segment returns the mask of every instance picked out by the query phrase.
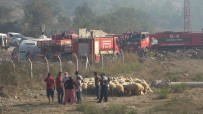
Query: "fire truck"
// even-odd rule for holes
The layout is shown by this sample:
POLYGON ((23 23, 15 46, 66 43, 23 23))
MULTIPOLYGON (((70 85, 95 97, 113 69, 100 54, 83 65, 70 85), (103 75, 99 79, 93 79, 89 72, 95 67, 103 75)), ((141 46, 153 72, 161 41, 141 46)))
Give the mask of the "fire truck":
POLYGON ((73 47, 72 46, 73 53, 80 57, 88 57, 90 61, 97 63, 99 63, 101 60, 101 55, 109 55, 118 54, 120 53, 120 49, 118 45, 117 44, 118 37, 116 36, 106 36, 106 37, 84 38, 73 39, 72 41, 73 47))
POLYGON ((134 32, 127 32, 123 33, 119 36, 119 40, 118 40, 120 48, 124 51, 127 52, 131 52, 144 51, 146 49, 151 47, 151 40, 149 36, 149 32, 142 32, 136 31, 134 32))
POLYGON ((180 32, 164 31, 166 32, 161 32, 155 33, 150 35, 150 39, 156 39, 158 42, 156 46, 157 48, 161 49, 165 48, 163 49, 169 49, 186 48, 199 48, 203 47, 203 33, 199 32, 180 32))
POLYGON ((72 54, 72 39, 74 39, 78 37, 76 34, 71 34, 65 35, 65 33, 61 33, 63 34, 52 35, 52 40, 46 41, 39 41, 38 40, 37 45, 41 50, 40 56, 43 57, 47 57, 47 59, 52 60, 53 60, 58 56, 62 57, 62 60, 66 60, 70 58, 72 54))

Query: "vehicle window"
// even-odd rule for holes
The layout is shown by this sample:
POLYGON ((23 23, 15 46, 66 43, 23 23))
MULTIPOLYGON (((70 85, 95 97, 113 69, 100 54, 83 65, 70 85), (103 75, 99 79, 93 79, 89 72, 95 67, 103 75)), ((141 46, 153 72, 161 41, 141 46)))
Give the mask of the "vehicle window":
POLYGON ((130 41, 139 41, 141 37, 141 34, 134 34, 129 36, 131 37, 127 40, 130 41))
POLYGON ((15 37, 11 34, 9 34, 9 36, 10 38, 15 37))
POLYGON ((24 38, 24 36, 20 34, 15 34, 15 36, 14 34, 15 38, 24 38))
POLYGON ((142 39, 146 38, 146 35, 144 34, 142 34, 142 39))
POLYGON ((35 43, 24 43, 27 45, 35 45, 35 43))

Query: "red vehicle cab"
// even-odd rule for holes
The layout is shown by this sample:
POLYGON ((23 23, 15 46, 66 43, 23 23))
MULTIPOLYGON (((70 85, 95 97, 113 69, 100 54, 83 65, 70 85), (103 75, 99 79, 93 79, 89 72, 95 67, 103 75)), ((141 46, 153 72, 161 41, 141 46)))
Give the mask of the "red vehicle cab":
POLYGON ((147 32, 125 32, 127 33, 123 33, 119 38, 119 43, 121 48, 125 51, 130 52, 134 52, 141 49, 150 48, 151 46, 150 38, 149 37, 149 33, 147 32))

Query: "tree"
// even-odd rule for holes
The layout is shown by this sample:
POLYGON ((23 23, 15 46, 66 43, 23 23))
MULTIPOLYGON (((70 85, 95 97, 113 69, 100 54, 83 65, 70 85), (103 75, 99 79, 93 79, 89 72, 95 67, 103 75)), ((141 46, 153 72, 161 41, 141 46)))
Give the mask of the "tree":
POLYGON ((91 28, 93 23, 94 19, 96 16, 93 11, 92 11, 90 7, 88 7, 87 3, 84 3, 84 4, 76 8, 75 13, 75 17, 73 23, 74 27, 79 28, 91 28))

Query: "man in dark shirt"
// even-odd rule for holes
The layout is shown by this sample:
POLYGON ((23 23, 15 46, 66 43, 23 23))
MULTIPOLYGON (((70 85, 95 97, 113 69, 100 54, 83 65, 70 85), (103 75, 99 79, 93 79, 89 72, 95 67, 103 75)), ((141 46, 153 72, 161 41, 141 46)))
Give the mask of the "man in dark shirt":
POLYGON ((46 85, 47 89, 46 88, 47 95, 49 102, 50 103, 51 103, 50 100, 51 97, 52 99, 52 103, 54 103, 54 95, 55 83, 54 79, 49 72, 48 75, 44 80, 45 83, 46 81, 46 85))
POLYGON ((58 98, 58 103, 61 104, 62 104, 64 94, 62 80, 62 72, 59 72, 57 78, 55 79, 56 83, 56 87, 58 98))
POLYGON ((95 87, 96 95, 97 96, 96 100, 99 100, 100 93, 100 89, 99 80, 100 82, 98 75, 98 73, 96 72, 94 72, 95 83, 95 87))

